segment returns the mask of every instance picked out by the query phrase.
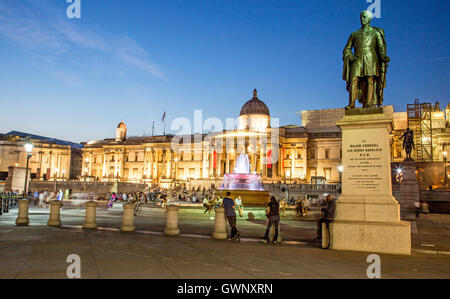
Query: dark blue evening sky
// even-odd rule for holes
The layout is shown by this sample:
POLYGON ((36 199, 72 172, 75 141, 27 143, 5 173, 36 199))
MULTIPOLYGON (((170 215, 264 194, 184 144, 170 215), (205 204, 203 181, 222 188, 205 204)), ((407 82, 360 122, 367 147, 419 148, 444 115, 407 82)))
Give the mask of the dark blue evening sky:
MULTIPOLYGON (((181 1, 105 0, 81 0, 81 19, 67 19, 65 0, 0 0, 0 134, 14 130, 79 142, 114 137, 116 125, 123 119, 128 127, 130 136, 151 133, 152 121, 155 121, 155 133, 162 134, 161 114, 167 110, 167 131, 174 133, 170 128, 171 121, 178 117, 193 118, 194 109, 203 109, 203 119, 237 117, 243 104, 250 99, 254 88, 259 89, 259 98, 267 104, 273 117, 279 117, 281 125, 300 124, 300 119, 296 112, 302 110, 340 108, 346 106, 348 97, 342 77, 342 51, 350 33, 360 28, 359 13, 370 5, 366 0, 274 1, 185 0, 181 1)), ((417 98, 423 101, 440 101, 441 107, 448 104, 450 87, 450 1, 381 0, 381 19, 373 19, 372 25, 384 28, 391 60, 384 104, 394 105, 396 111, 406 111, 406 106, 417 98)))

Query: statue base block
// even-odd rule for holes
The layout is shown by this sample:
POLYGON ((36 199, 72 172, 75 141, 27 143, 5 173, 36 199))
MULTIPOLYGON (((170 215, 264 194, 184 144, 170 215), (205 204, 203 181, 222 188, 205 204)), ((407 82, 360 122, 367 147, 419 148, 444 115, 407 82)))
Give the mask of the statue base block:
POLYGON ((411 240, 410 223, 405 221, 400 221, 396 223, 369 222, 365 221, 335 221, 330 224, 330 249, 353 251, 372 252, 392 254, 407 255, 411 255, 411 240))

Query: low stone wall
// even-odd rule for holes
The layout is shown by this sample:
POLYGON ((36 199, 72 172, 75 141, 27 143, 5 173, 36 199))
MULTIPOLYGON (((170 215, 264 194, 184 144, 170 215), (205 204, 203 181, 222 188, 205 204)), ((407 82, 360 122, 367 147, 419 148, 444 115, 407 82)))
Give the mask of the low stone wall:
POLYGON ((450 214, 450 191, 420 191, 420 199, 428 204, 430 213, 441 214, 450 214))
POLYGON ((105 194, 114 192, 118 193, 120 192, 125 193, 138 192, 144 190, 147 186, 146 184, 142 184, 115 182, 94 182, 72 181, 57 181, 55 184, 55 181, 32 181, 30 184, 30 190, 34 191, 39 190, 46 190, 50 192, 53 192, 60 189, 65 190, 71 190, 71 193, 85 193, 105 194))

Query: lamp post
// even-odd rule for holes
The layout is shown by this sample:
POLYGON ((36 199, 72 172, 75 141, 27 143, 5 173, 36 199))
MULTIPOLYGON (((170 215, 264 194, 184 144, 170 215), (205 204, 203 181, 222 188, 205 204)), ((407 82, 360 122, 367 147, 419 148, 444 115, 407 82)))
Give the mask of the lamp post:
POLYGON ((174 158, 175 164, 175 173, 174 177, 175 181, 175 189, 177 185, 177 167, 178 157, 176 157, 174 158))
POLYGON ((34 146, 30 143, 26 143, 24 146, 27 154, 26 171, 25 180, 24 191, 24 195, 28 194, 27 193, 28 175, 29 160, 32 155, 31 153, 34 146))
POLYGON ((88 170, 87 166, 84 170, 85 170, 84 179, 84 193, 86 193, 86 178, 88 170))
POLYGON ((340 176, 340 182, 342 185, 342 175, 344 168, 341 164, 339 167, 338 165, 338 168, 340 176))
POLYGON ((342 165, 339 165, 338 167, 339 173, 339 175, 340 187, 342 193, 342 175, 344 168, 342 165))
POLYGON ((447 189, 447 187, 448 177, 446 163, 446 159, 447 153, 445 150, 443 153, 444 172, 444 184, 447 189))

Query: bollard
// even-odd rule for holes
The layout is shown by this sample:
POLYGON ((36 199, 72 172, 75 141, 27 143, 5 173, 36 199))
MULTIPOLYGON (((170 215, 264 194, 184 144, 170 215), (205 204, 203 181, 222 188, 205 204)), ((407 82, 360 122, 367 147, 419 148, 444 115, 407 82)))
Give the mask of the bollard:
POLYGON ((29 224, 28 211, 29 205, 29 201, 25 199, 24 200, 20 200, 18 201, 19 205, 19 209, 18 214, 16 221, 16 225, 21 226, 26 226, 29 224))
POLYGON ((85 220, 83 226, 84 229, 95 229, 97 228, 96 219, 96 211, 97 203, 93 201, 90 201, 86 203, 86 209, 85 220))
POLYGON ((217 207, 216 209, 215 207, 215 222, 214 231, 212 235, 213 239, 227 239, 228 237, 226 229, 225 209, 221 207, 217 207))
POLYGON ((134 221, 134 212, 136 205, 135 203, 125 203, 127 204, 123 204, 123 218, 121 227, 121 231, 128 232, 132 232, 135 230, 134 221))
POLYGON ((178 225, 178 212, 179 208, 175 205, 171 205, 166 208, 167 214, 166 226, 165 230, 165 234, 171 236, 175 236, 179 235, 180 231, 178 225))
MULTIPOLYGON (((269 235, 269 241, 271 244, 274 240, 275 231, 275 224, 273 224, 270 230, 269 235)), ((281 222, 278 226, 278 237, 276 241, 279 243, 283 242, 282 241, 281 232, 281 222)))
MULTIPOLYGON (((326 223, 322 223, 322 247, 323 249, 327 249, 330 248, 330 234, 327 228, 327 227, 326 223)), ((331 226, 331 224, 329 225, 331 226)), ((329 228, 331 229, 331 227, 329 228)))
POLYGON ((57 227, 61 226, 60 213, 60 209, 62 205, 61 202, 56 200, 57 201, 51 201, 50 204, 50 214, 49 219, 47 223, 48 226, 57 227))

